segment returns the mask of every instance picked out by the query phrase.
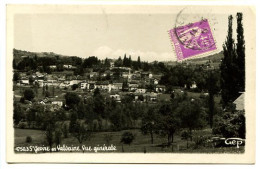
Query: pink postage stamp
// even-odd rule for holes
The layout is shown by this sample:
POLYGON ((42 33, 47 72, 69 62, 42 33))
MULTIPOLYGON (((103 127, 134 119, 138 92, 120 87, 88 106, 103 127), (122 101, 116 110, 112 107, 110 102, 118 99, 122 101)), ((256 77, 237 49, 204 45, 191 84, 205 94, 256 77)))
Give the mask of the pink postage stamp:
POLYGON ((177 56, 177 60, 179 61, 192 58, 192 57, 196 57, 213 51, 217 49, 216 46, 210 27, 209 23, 207 19, 204 19, 198 22, 192 23, 191 23, 187 25, 181 26, 174 28, 169 31, 170 37, 174 47, 177 56))

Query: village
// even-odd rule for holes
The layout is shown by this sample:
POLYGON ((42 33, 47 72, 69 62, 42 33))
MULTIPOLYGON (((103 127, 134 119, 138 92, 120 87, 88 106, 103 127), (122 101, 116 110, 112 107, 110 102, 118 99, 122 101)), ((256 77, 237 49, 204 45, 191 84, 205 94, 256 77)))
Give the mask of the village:
MULTIPOLYGON (((40 88, 43 88, 47 86, 50 90, 57 90, 61 91, 61 95, 54 95, 54 92, 46 97, 41 97, 38 100, 39 103, 44 105, 49 104, 56 105, 59 107, 63 107, 65 99, 62 94, 63 92, 65 93, 71 91, 79 93, 79 96, 84 98, 91 96, 94 90, 98 88, 102 93, 104 95, 113 99, 117 102, 121 102, 121 98, 126 95, 130 95, 134 97, 134 102, 156 103, 157 101, 170 100, 170 93, 166 93, 166 86, 159 84, 159 81, 162 75, 163 74, 154 74, 150 72, 140 71, 135 71, 128 67, 115 67, 112 62, 110 67, 102 73, 93 71, 93 68, 90 68, 86 71, 90 72, 83 75, 85 76, 73 75, 73 71, 75 68, 75 66, 69 65, 63 65, 65 72, 55 72, 56 68, 56 65, 50 65, 50 67, 53 71, 52 74, 42 73, 37 71, 28 76, 26 73, 20 73, 21 80, 18 81, 16 85, 21 88, 31 87, 35 85, 40 88), (115 75, 115 74, 119 72, 119 75, 115 75)), ((194 81, 190 87, 192 89, 194 89, 197 87, 194 81)), ((183 92, 180 88, 178 91, 183 92)))

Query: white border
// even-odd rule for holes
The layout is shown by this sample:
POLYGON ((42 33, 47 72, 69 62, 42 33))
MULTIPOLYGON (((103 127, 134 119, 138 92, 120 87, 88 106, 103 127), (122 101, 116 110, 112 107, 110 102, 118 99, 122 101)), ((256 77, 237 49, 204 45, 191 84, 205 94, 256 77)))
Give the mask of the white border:
MULTIPOLYGON (((0 76, 1 80, 0 87, 1 93, 6 93, 5 92, 6 90, 5 79, 6 81, 5 65, 6 61, 5 56, 6 50, 5 45, 5 40, 6 34, 5 29, 6 25, 5 18, 5 5, 8 3, 19 3, 28 4, 32 3, 37 4, 71 4, 87 4, 100 3, 104 4, 108 3, 107 1, 103 2, 89 2, 82 1, 48 0, 40 0, 36 1, 30 0, 25 0, 21 2, 21 0, 0 0, 0 25, 1 29, 0 36, 0 54, 1 58, 0 63, 0 71, 1 75, 0 76)), ((1 100, 1 120, 0 124, 1 132, 0 130, 1 136, 0 144, 1 152, 0 156, 1 162, 0 167, 3 168, 36 168, 34 167, 41 168, 66 168, 81 168, 85 167, 98 168, 102 167, 111 168, 124 167, 129 168, 132 166, 120 165, 111 165, 107 166, 101 165, 90 165, 86 166, 78 165, 50 165, 24 164, 10 165, 5 162, 6 155, 4 150, 6 146, 5 133, 6 135, 5 122, 5 116, 6 108, 5 106, 6 98, 5 94, 2 94, 0 98, 1 100)), ((188 165, 178 165, 175 167, 182 168, 188 168, 192 167, 202 169, 210 167, 213 168, 221 167, 222 169, 229 168, 234 168, 239 169, 246 166, 240 165, 220 165, 222 166, 214 165, 215 166, 201 165, 192 166, 188 165)), ((192 2, 172 2, 175 4, 183 5, 188 4, 193 5, 191 4, 196 4, 201 3, 209 5, 218 5, 222 4, 223 5, 234 4, 234 1, 207 2, 203 1, 198 2, 192 2)), ((149 1, 141 2, 135 2, 124 2, 119 4, 157 4, 164 5, 171 4, 171 2, 147 2, 149 1)), ((236 5, 245 5, 243 4, 249 5, 256 4, 256 11, 260 10, 259 9, 259 2, 256 0, 254 1, 235 1, 236 5)), ((259 147, 257 144, 256 146, 257 151, 256 156, 257 161, 256 165, 251 165, 245 167, 249 168, 260 168, 259 161, 259 147)), ((156 168, 160 167, 169 168, 174 167, 170 165, 150 165, 149 168, 156 168)), ((256 59, 257 65, 259 65, 259 48, 255 51, 257 52, 256 59)), ((148 168, 148 166, 142 165, 135 165, 131 167, 137 167, 148 168)), ((259 33, 256 32, 257 36, 257 45, 259 45, 259 33)), ((259 121, 260 116, 256 112, 256 120, 259 121)), ((259 133, 257 129, 256 139, 259 140, 259 133)), ((259 78, 256 79, 257 87, 259 84, 259 78)), ((259 74, 259 66, 256 66, 256 70, 259 74)), ((258 130, 260 127, 259 122, 256 124, 258 130)), ((259 22, 257 21, 257 30, 259 30, 259 22)), ((259 94, 259 88, 256 88, 256 93, 259 94)), ((257 13, 257 18, 259 18, 259 12, 255 12, 257 13)), ((257 104, 257 110, 259 110, 259 104, 257 104)), ((112 4, 118 4, 118 2, 113 2, 112 4)), ((256 97, 257 101, 260 100, 256 97)))

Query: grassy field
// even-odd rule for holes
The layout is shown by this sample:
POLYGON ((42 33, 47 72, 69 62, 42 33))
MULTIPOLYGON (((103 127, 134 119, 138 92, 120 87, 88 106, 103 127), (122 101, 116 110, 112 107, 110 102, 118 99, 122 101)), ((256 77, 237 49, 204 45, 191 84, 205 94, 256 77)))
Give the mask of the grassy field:
MULTIPOLYGON (((231 147, 215 148, 212 146, 194 148, 195 143, 189 141, 189 148, 187 148, 187 142, 180 137, 179 134, 175 134, 174 142, 170 147, 162 146, 167 144, 167 139, 162 137, 156 136, 154 139, 154 144, 151 144, 150 135, 143 135, 138 129, 134 129, 130 131, 135 135, 135 139, 131 145, 127 145, 120 143, 121 135, 126 131, 110 132, 98 132, 94 133, 90 140, 83 142, 83 145, 92 147, 99 146, 108 145, 104 138, 106 134, 112 135, 112 139, 109 144, 113 144, 117 148, 116 152, 137 152, 144 153, 142 152, 151 153, 159 152, 162 153, 244 153, 244 147, 240 147, 239 149, 235 147, 231 147)), ((39 146, 48 145, 45 141, 44 131, 39 130, 19 129, 15 129, 15 147, 20 146, 28 146, 32 145, 35 146, 39 146), (25 140, 27 136, 32 136, 32 142, 27 144, 25 140)), ((75 137, 69 136, 69 138, 62 138, 62 144, 69 146, 78 146, 80 145, 75 137)), ((194 135, 210 135, 211 131, 208 129, 204 130, 194 131, 194 135)))

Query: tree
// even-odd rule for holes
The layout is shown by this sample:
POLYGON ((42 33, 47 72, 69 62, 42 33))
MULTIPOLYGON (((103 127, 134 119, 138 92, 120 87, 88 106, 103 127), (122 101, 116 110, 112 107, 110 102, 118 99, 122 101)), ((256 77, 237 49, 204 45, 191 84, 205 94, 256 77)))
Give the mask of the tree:
POLYGON ((54 134, 54 139, 56 146, 61 144, 62 142, 62 131, 61 126, 57 127, 56 128, 54 134))
POLYGON ((76 90, 78 88, 78 84, 74 84, 71 86, 72 90, 76 90))
POLYGON ((105 141, 108 146, 113 138, 113 134, 112 136, 109 132, 109 134, 105 134, 104 137, 104 141, 105 141))
MULTIPOLYGON (((91 130, 89 130, 87 124, 84 123, 84 122, 77 120, 75 126, 75 128, 72 134, 73 134, 73 136, 77 139, 80 144, 81 146, 83 142, 91 138, 92 134, 91 130)), ((83 152, 84 154, 84 149, 83 152)))
POLYGON ((80 97, 75 93, 71 92, 67 92, 65 95, 65 97, 66 105, 70 107, 71 108, 76 108, 74 107, 78 105, 80 101, 80 97))
POLYGON ((25 118, 25 111, 22 107, 20 103, 18 103, 14 102, 14 107, 13 116, 14 124, 17 124, 15 125, 19 124, 20 121, 25 118))
POLYGON ((173 141, 175 132, 181 127, 181 120, 178 112, 172 108, 170 104, 164 104, 160 106, 159 111, 158 120, 158 124, 159 134, 163 135, 167 135, 168 140, 168 144, 171 144, 173 141))
POLYGON ((17 83, 20 79, 21 78, 19 73, 18 72, 14 72, 13 77, 13 81, 17 83))
POLYGON ((131 132, 127 131, 123 133, 121 137, 121 143, 126 144, 128 144, 130 147, 130 145, 133 141, 135 138, 134 134, 131 132))
POLYGON ((123 62, 120 55, 119 58, 115 61, 114 66, 117 67, 121 67, 123 64, 123 62))
POLYGON ((122 91, 125 91, 123 92, 128 91, 129 87, 128 84, 128 82, 129 81, 125 80, 122 85, 122 91))
POLYGON ((243 16, 243 14, 241 13, 237 13, 237 42, 236 47, 237 59, 238 71, 237 75, 238 79, 238 91, 240 92, 244 92, 245 90, 245 48, 244 31, 242 22, 243 16))
POLYGON ((45 140, 46 140, 48 145, 50 149, 50 152, 52 152, 52 147, 55 142, 55 131, 57 127, 56 124, 57 119, 53 116, 53 113, 49 111, 45 111, 44 115, 43 116, 44 129, 45 131, 44 130, 45 140))
POLYGON ((238 31, 239 33, 238 38, 239 42, 238 47, 243 48, 243 49, 238 49, 236 50, 233 37, 232 36, 233 31, 232 28, 232 23, 233 19, 232 15, 229 16, 228 25, 228 33, 227 38, 224 44, 223 45, 223 50, 224 58, 223 58, 220 66, 221 74, 221 84, 222 106, 225 107, 229 102, 233 102, 239 95, 240 90, 242 84, 238 83, 244 81, 239 79, 244 78, 242 77, 238 77, 239 75, 239 67, 237 63, 237 52, 238 50, 240 57, 239 55, 239 60, 243 60, 244 55, 243 55, 244 48, 243 37, 243 30, 241 24, 242 19, 241 15, 238 15, 238 31))
POLYGON ((141 67, 141 61, 140 56, 138 56, 137 63, 138 68, 140 69, 141 67))
MULTIPOLYGON (((180 118, 181 120, 181 126, 184 128, 188 128, 189 132, 191 133, 188 133, 192 136, 192 130, 199 128, 201 128, 205 126, 205 112, 203 112, 201 102, 200 104, 199 100, 195 100, 191 98, 187 98, 187 99, 181 102, 178 109, 180 118)), ((192 137, 190 138, 192 139, 192 137)))
POLYGON ((26 89, 24 92, 24 98, 27 100, 31 101, 35 96, 35 95, 32 89, 26 89))
POLYGON ((34 81, 34 79, 31 75, 29 78, 29 84, 32 85, 34 81))
POLYGON ((214 113, 215 109, 215 105, 214 96, 218 93, 219 89, 219 79, 218 81, 219 77, 218 72, 212 71, 210 71, 206 80, 206 86, 209 94, 208 98, 209 118, 209 122, 211 129, 213 126, 213 119, 215 112, 214 113))
POLYGON ((51 122, 48 124, 47 125, 46 129, 44 133, 45 134, 45 138, 49 146, 50 150, 51 153, 52 151, 52 147, 55 141, 55 137, 53 136, 55 136, 54 132, 55 128, 55 124, 52 122, 51 122))
POLYGON ((75 131, 76 123, 78 119, 78 115, 77 112, 72 112, 71 115, 70 120, 69 131, 72 133, 75 131))
POLYGON ((181 138, 182 140, 186 140, 187 142, 187 147, 188 149, 189 145, 188 143, 190 138, 191 140, 192 136, 190 133, 191 132, 185 131, 184 130, 181 134, 181 138))
POLYGON ((143 117, 142 119, 141 132, 146 135, 146 134, 150 134, 151 140, 151 144, 155 143, 154 142, 154 134, 156 130, 157 114, 157 113, 154 107, 151 107, 143 117))
POLYGON ((245 122, 245 115, 244 111, 237 111, 231 112, 233 111, 227 111, 220 117, 216 118, 214 126, 212 132, 213 130, 213 134, 220 134, 227 138, 236 137, 245 138, 246 133, 245 122))
POLYGON ((105 102, 104 98, 101 94, 99 89, 97 87, 94 92, 94 97, 93 95, 94 103, 94 107, 93 109, 95 113, 99 116, 103 117, 104 119, 105 115, 105 102))

